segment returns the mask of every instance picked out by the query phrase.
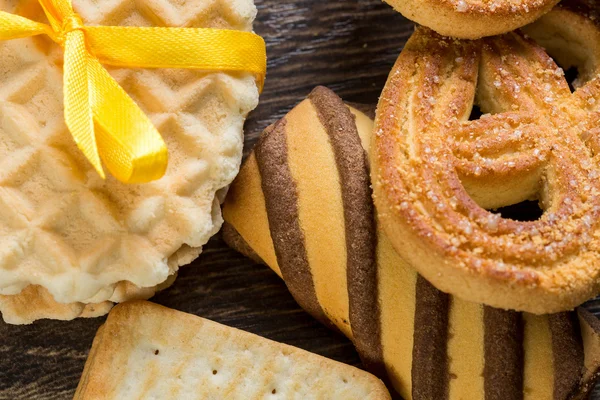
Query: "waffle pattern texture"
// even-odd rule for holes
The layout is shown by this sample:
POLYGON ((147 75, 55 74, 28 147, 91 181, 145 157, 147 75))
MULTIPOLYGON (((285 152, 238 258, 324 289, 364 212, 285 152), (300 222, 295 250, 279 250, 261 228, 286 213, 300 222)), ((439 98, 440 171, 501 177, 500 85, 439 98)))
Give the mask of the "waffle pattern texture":
MULTIPOLYGON (((169 167, 163 178, 148 185, 126 185, 111 177, 103 181, 78 150, 64 123, 62 88, 62 50, 45 36, 0 42, 0 309, 8 323, 28 323, 40 318, 68 319, 105 314, 113 302, 152 296, 158 286, 170 283, 179 266, 189 263, 199 254, 199 249, 222 225, 219 204, 224 190, 237 174, 241 160, 245 116, 258 104, 258 90, 251 74, 229 74, 190 70, 108 68, 110 72, 149 117, 163 136, 169 150, 169 167)), ((186 2, 171 0, 109 1, 76 0, 72 3, 87 25, 206 27, 251 31, 256 11, 252 0, 209 0, 186 2)), ((43 22, 43 13, 35 0, 0 0, 0 9, 43 22)))

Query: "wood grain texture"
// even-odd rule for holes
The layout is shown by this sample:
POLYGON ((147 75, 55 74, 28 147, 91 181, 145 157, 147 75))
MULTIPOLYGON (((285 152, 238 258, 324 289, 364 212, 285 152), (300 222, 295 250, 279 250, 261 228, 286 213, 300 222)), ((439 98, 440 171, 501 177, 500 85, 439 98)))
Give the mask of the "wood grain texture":
MULTIPOLYGON (((413 25, 379 0, 351 0, 337 1, 315 0, 255 0, 260 12, 254 29, 267 40, 269 73, 260 105, 247 121, 245 155, 247 155, 263 129, 284 115, 317 85, 324 85, 334 90, 347 101, 375 103, 391 68, 403 45, 413 29, 413 25)), ((359 359, 350 342, 340 335, 326 329, 298 307, 280 279, 266 267, 259 265, 228 249, 218 234, 206 247, 203 254, 191 266, 182 268, 177 283, 152 299, 157 303, 195 314, 344 362, 359 366, 359 359)), ((95 333, 105 318, 67 322, 39 321, 30 326, 10 326, 0 322, 0 399, 68 399, 73 395, 95 333)), ((600 315, 600 301, 590 302, 590 309, 600 315)))

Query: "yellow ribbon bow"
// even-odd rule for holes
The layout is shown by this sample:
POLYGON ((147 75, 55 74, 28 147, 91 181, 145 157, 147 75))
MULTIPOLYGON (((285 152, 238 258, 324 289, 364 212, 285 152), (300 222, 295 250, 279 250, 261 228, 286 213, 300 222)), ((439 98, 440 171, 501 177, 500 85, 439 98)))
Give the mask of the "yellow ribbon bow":
POLYGON ((105 179, 101 159, 114 177, 125 183, 143 183, 158 179, 165 174, 168 158, 166 145, 151 121, 110 75, 101 64, 123 67, 168 68, 191 68, 214 71, 254 73, 261 91, 266 71, 266 50, 264 40, 254 33, 230 30, 202 28, 168 28, 85 26, 73 8, 70 0, 39 0, 50 23, 46 25, 20 16, 0 11, 0 41, 46 34, 64 48, 64 81, 63 85, 65 117, 66 124, 79 148, 97 171, 105 179))

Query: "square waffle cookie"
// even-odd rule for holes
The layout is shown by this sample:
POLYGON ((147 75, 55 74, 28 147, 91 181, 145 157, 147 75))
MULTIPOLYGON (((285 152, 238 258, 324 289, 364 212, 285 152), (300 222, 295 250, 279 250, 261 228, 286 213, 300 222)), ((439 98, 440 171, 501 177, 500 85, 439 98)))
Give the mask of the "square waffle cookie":
MULTIPOLYGON (((78 150, 64 123, 62 89, 62 50, 46 36, 0 42, 0 309, 6 322, 17 324, 28 323, 41 318, 68 319, 106 314, 113 303, 133 298, 149 298, 159 288, 169 284, 180 266, 191 262, 200 253, 200 248, 221 226, 220 195, 238 172, 243 146, 243 125, 246 115, 258 104, 258 90, 253 76, 247 73, 229 74, 192 70, 107 68, 111 74, 150 118, 166 142, 170 154, 166 175, 158 181, 142 185, 125 185, 110 177, 103 181, 78 150)), ((205 27, 251 31, 256 11, 252 0, 214 0, 183 2, 172 0, 111 1, 74 0, 72 4, 87 25, 205 27)), ((0 9, 32 19, 44 21, 43 12, 35 0, 0 0, 0 9)))

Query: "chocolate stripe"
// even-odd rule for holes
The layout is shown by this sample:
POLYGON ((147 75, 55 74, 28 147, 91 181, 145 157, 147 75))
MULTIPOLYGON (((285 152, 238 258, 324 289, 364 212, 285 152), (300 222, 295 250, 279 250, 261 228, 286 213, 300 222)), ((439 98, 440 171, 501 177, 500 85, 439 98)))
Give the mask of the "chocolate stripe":
POLYGON ((580 383, 584 366, 584 357, 583 346, 579 338, 581 338, 579 324, 577 320, 576 314, 571 312, 555 314, 549 316, 549 323, 552 336, 553 363, 554 365, 554 400, 566 400, 576 393, 580 383))
POLYGON ((290 291, 300 306, 324 324, 331 326, 318 301, 315 290, 311 271, 306 252, 304 235, 299 221, 297 189, 288 164, 288 151, 286 137, 286 122, 284 118, 264 131, 255 149, 255 154, 261 177, 261 184, 264 195, 271 234, 278 263, 284 280, 290 291))
POLYGON ((412 392, 413 400, 440 400, 448 398, 449 377, 447 351, 450 296, 438 290, 422 277, 418 275, 416 287, 416 300, 414 324, 415 328, 414 333, 412 377, 412 392))
POLYGON ((523 398, 524 352, 523 350, 524 326, 521 313, 502 310, 484 306, 484 325, 485 329, 484 336, 484 387, 486 400, 519 400, 523 398))
POLYGON ((373 206, 370 188, 368 161, 359 136, 354 118, 348 108, 336 94, 324 87, 316 87, 308 97, 316 109, 320 121, 327 133, 333 150, 341 186, 344 211, 345 233, 347 261, 347 281, 349 300, 349 316, 355 344, 365 366, 371 371, 382 377, 385 373, 381 342, 381 324, 378 303, 376 248, 376 231, 373 206))
MULTIPOLYGON (((574 399, 587 399, 595 387, 600 378, 600 368, 598 365, 597 361, 590 363, 591 365, 586 364, 585 374, 579 385, 577 392, 579 397, 574 396, 574 399), (593 368, 590 370, 586 369, 588 368, 593 368)), ((600 320, 593 314, 582 307, 579 307, 576 311, 580 320, 580 325, 583 341, 583 333, 584 327, 589 328, 588 335, 590 334, 594 337, 588 337, 588 340, 597 341, 598 336, 600 336, 600 320)), ((585 348, 585 341, 584 343, 584 354, 593 353, 595 350, 591 348, 589 350, 585 348)))

